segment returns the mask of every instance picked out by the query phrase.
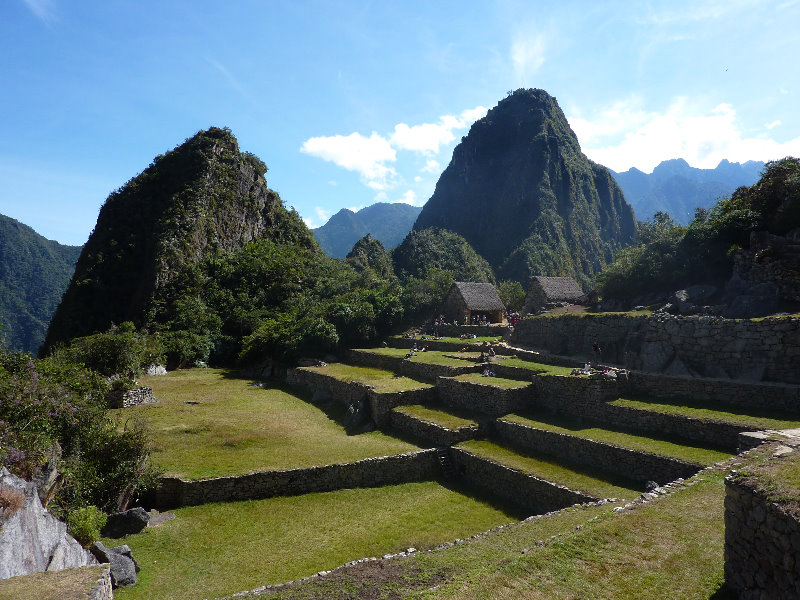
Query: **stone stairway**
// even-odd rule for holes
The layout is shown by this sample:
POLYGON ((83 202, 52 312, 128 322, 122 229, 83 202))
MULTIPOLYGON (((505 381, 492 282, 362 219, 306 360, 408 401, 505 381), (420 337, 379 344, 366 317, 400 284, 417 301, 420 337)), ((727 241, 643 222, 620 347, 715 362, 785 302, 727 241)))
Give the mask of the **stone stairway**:
POLYGON ((436 449, 436 454, 438 462, 441 468, 442 473, 445 480, 452 481, 457 478, 450 456, 449 448, 440 448, 442 447, 436 449))

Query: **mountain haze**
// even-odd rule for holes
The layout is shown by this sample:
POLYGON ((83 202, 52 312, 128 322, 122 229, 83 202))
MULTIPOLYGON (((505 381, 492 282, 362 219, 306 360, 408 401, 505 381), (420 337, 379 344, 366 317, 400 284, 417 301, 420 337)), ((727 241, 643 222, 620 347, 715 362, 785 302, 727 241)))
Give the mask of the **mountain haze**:
POLYGON ((0 326, 0 336, 4 346, 12 350, 35 353, 44 339, 48 324, 68 284, 81 250, 81 246, 67 246, 45 238, 26 225, 0 214, 0 326))
POLYGON ((625 198, 633 207, 639 220, 645 220, 653 216, 656 211, 668 212, 678 224, 688 224, 694 216, 695 208, 711 208, 719 199, 729 197, 737 188, 754 184, 758 180, 765 163, 758 161, 748 161, 744 163, 733 163, 723 159, 715 169, 702 169, 691 167, 684 159, 675 159, 661 162, 649 175, 635 168, 621 173, 611 172, 624 193, 625 198))
POLYGON ((543 90, 520 89, 505 98, 483 118, 473 124, 468 134, 455 149, 450 163, 438 180, 434 194, 424 207, 414 226, 414 230, 438 227, 459 233, 493 267, 499 279, 513 279, 527 284, 531 275, 573 275, 586 286, 592 275, 612 260, 615 251, 633 242, 637 233, 634 213, 608 169, 591 161, 582 153, 577 139, 555 99, 543 90))
POLYGON ((321 248, 329 255, 338 258, 344 258, 359 239, 368 234, 382 243, 385 248, 391 249, 400 243, 408 232, 422 209, 404 203, 377 203, 355 212, 345 208, 340 210, 322 226, 312 231, 321 248))

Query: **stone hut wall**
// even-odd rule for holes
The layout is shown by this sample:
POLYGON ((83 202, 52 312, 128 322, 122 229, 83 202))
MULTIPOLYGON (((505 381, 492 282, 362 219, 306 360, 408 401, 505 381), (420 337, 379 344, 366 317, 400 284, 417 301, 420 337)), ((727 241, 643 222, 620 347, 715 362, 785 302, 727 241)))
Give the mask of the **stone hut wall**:
POLYGON ((564 461, 595 469, 634 481, 643 482, 650 480, 664 484, 679 478, 688 478, 700 470, 702 466, 679 460, 649 453, 636 451, 601 442, 535 428, 516 423, 501 420, 494 422, 495 435, 512 445, 525 449, 554 456, 564 461))
POLYGON ((748 599, 792 600, 800 597, 800 522, 778 505, 768 500, 751 488, 728 477, 726 481, 725 512, 725 577, 726 585, 736 591, 739 598, 748 599))
POLYGON ((306 494, 314 492, 325 492, 348 488, 371 487, 437 479, 442 473, 435 451, 431 449, 391 456, 365 459, 355 462, 281 471, 273 471, 210 479, 189 481, 170 477, 162 478, 155 500, 158 510, 217 502, 227 502, 306 494))
POLYGON ((514 328, 511 338, 512 343, 531 346, 555 354, 581 357, 592 360, 591 346, 596 340, 601 344, 603 361, 622 365, 629 369, 672 374, 686 374, 687 370, 701 376, 725 379, 730 378, 754 381, 762 380, 799 384, 800 380, 800 318, 768 318, 760 321, 723 319, 718 317, 658 315, 648 316, 635 316, 623 314, 605 314, 580 316, 538 317, 521 320, 514 328))
POLYGON ((537 514, 561 509, 574 504, 595 501, 597 499, 580 492, 543 480, 476 455, 461 448, 452 448, 450 452, 453 466, 457 474, 468 484, 488 493, 528 510, 533 514, 537 514))
POLYGON ((447 377, 440 377, 437 383, 439 401, 443 404, 454 408, 473 411, 495 417, 532 407, 533 402, 530 386, 522 388, 510 389, 499 388, 495 386, 461 381, 447 377))

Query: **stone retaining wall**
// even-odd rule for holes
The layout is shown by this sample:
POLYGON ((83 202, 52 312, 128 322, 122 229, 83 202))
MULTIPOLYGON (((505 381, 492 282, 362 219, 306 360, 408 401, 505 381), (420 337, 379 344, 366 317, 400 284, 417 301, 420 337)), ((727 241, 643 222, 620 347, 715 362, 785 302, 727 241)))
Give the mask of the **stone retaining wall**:
POLYGON ((743 599, 795 600, 800 596, 800 522, 780 506, 769 501, 752 488, 728 477, 726 481, 725 512, 725 583, 743 599))
POLYGON ((144 404, 150 404, 158 402, 151 387, 142 386, 127 391, 119 390, 112 390, 106 393, 105 397, 108 404, 109 408, 126 408, 132 406, 144 404))
POLYGON ((619 397, 618 381, 614 380, 600 379, 591 379, 585 376, 540 375, 533 377, 533 385, 535 402, 536 406, 556 413, 580 416, 595 416, 599 418, 604 417, 605 403, 619 397))
POLYGON ((87 600, 113 600, 112 582, 111 581, 110 567, 107 566, 98 580, 94 587, 89 590, 87 600))
POLYGON ((685 377, 673 377, 637 371, 629 373, 628 382, 620 382, 620 393, 635 396, 651 396, 663 398, 689 398, 694 401, 730 404, 747 408, 800 412, 800 386, 777 383, 750 383, 742 381, 685 377))
POLYGON ((406 414, 401 411, 393 410, 390 414, 390 423, 392 427, 419 440, 426 440, 433 447, 450 446, 466 440, 473 439, 477 436, 479 429, 477 424, 454 429, 450 429, 435 423, 425 421, 417 417, 406 414))
POLYGON ((479 371, 482 367, 478 363, 461 366, 448 366, 425 363, 414 359, 405 359, 398 357, 382 355, 360 350, 348 350, 345 355, 348 363, 385 369, 406 376, 434 383, 439 376, 451 376, 479 371))
POLYGON ((445 337, 458 337, 463 334, 473 334, 479 337, 496 336, 504 336, 512 330, 506 325, 490 325, 486 326, 472 325, 443 325, 438 328, 439 335, 445 337))
POLYGON ((688 478, 700 470, 702 466, 679 460, 650 453, 627 449, 610 444, 531 427, 517 423, 501 420, 494 422, 494 431, 496 436, 514 446, 553 456, 564 461, 599 470, 642 483, 651 480, 661 484, 667 483, 679 478, 688 478))
POLYGON ((456 408, 480 413, 495 417, 532 407, 532 390, 530 386, 521 388, 507 389, 479 383, 462 381, 447 377, 440 377, 437 383, 438 397, 440 402, 445 405, 456 408))
POLYGON ((597 340, 603 349, 602 359, 631 369, 679 375, 692 374, 708 377, 800 383, 800 318, 768 318, 760 321, 723 319, 718 317, 678 316, 667 315, 635 316, 622 314, 582 315, 581 316, 535 317, 521 320, 515 327, 511 337, 511 342, 527 345, 559 355, 566 355, 592 359, 591 345, 597 340))
POLYGON ((595 501, 597 499, 580 492, 543 480, 476 455, 461 448, 450 448, 451 460, 457 474, 468 484, 499 498, 531 511, 532 515, 561 509, 574 504, 595 501))
POLYGON ((391 456, 365 459, 357 462, 288 470, 263 472, 244 475, 192 481, 169 477, 162 478, 155 500, 156 506, 159 510, 217 502, 239 501, 331 491, 348 488, 372 487, 438 479, 441 470, 435 451, 431 449, 391 456))

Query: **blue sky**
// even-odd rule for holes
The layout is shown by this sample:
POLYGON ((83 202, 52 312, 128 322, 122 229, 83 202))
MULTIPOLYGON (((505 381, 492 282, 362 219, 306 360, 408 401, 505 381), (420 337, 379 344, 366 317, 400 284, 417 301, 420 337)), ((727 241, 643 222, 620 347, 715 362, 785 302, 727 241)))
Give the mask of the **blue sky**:
POLYGON ((634 166, 648 172, 662 160, 681 157, 697 167, 713 168, 720 161, 770 160, 800 153, 800 0, 700 2, 520 2, 312 1, 178 0, 144 1, 1 0, 0 5, 0 212, 26 223, 48 238, 71 244, 85 243, 106 196, 145 168, 154 157, 211 125, 231 127, 243 150, 254 152, 268 164, 267 182, 314 227, 343 207, 356 209, 378 201, 424 203, 469 125, 513 89, 537 86, 556 96, 589 158, 620 172, 634 166))

